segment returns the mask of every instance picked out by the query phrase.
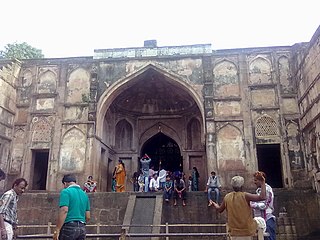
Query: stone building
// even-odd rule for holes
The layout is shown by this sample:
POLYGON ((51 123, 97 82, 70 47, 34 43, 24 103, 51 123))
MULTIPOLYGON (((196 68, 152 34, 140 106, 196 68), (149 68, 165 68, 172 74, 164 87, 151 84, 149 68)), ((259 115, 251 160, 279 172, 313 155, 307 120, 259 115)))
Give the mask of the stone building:
POLYGON ((213 50, 210 44, 158 47, 155 40, 145 41, 144 47, 94 50, 94 57, 0 61, 0 152, 1 168, 8 172, 7 187, 15 177, 23 176, 30 181, 29 189, 54 191, 60 189, 62 174, 75 173, 81 183, 90 174, 98 181, 98 191, 110 191, 110 181, 114 167, 119 158, 125 163, 127 174, 127 190, 133 189, 129 180, 134 171, 139 171, 139 157, 145 153, 151 156, 154 169, 180 170, 189 175, 193 167, 197 167, 200 173, 200 189, 204 189, 208 173, 214 170, 221 176, 222 184, 227 187, 231 177, 237 173, 247 177, 259 168, 267 173, 269 183, 275 188, 308 187, 312 184, 318 191, 320 138, 319 105, 320 77, 320 32, 319 27, 310 42, 286 46, 237 49, 213 50))

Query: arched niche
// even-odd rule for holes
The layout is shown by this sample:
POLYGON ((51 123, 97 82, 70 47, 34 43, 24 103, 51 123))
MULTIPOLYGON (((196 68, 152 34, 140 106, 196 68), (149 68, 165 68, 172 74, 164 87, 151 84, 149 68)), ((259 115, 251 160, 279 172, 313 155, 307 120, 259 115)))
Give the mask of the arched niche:
POLYGON ((124 120, 120 120, 116 125, 115 134, 115 145, 116 149, 125 150, 129 150, 132 148, 133 134, 133 129, 131 125, 127 120, 123 119, 124 120))
POLYGON ((73 172, 73 173, 82 171, 84 167, 86 152, 86 137, 84 133, 82 131, 75 127, 73 127, 64 134, 62 140, 62 144, 60 150, 59 167, 59 171, 64 172, 73 172))
POLYGON ((244 146, 242 134, 240 130, 236 127, 230 124, 226 124, 226 125, 219 129, 217 133, 217 158, 220 169, 227 170, 235 170, 244 169, 245 167, 243 162, 244 158, 244 146))
POLYGON ((213 72, 214 76, 215 96, 226 97, 233 96, 231 97, 236 97, 240 96, 239 80, 237 68, 235 64, 227 60, 224 60, 220 62, 214 67, 213 72))
POLYGON ((21 81, 21 87, 29 87, 32 83, 32 74, 31 70, 28 69, 24 71, 23 74, 21 81))
POLYGON ((56 91, 57 79, 55 73, 51 72, 53 71, 48 70, 40 75, 37 88, 37 92, 41 94, 42 93, 55 93, 56 91))
POLYGON ((167 136, 171 138, 180 146, 182 145, 181 139, 179 135, 176 131, 176 130, 168 126, 161 122, 155 124, 142 133, 139 139, 139 145, 141 145, 158 133, 161 132, 167 136))
POLYGON ((72 104, 77 103, 84 103, 88 101, 89 100, 90 86, 90 73, 86 70, 82 68, 78 68, 71 72, 68 78, 67 85, 67 93, 66 100, 67 102, 72 104))
POLYGON ((271 67, 271 63, 266 59, 262 57, 257 57, 250 63, 249 68, 249 83, 252 84, 268 84, 272 83, 271 67))
POLYGON ((290 68, 289 61, 288 57, 284 56, 281 56, 278 60, 278 67, 281 89, 283 93, 292 93, 293 91, 293 87, 291 82, 290 81, 290 68))
POLYGON ((299 128, 298 124, 292 121, 290 121, 286 126, 287 139, 288 151, 289 158, 290 160, 290 164, 291 168, 297 168, 302 166, 301 151, 300 139, 299 128))
POLYGON ((190 150, 196 150, 201 149, 201 125, 198 119, 194 118, 193 118, 188 122, 187 129, 187 148, 190 150))

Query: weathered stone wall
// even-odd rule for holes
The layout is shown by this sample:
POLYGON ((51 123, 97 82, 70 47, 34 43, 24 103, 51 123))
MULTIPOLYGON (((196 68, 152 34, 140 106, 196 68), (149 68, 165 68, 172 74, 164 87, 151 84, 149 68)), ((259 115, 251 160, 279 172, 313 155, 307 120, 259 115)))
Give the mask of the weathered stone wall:
MULTIPOLYGON (((20 70, 22 64, 16 60, 14 61, 1 61, 0 66, 0 167, 6 172, 13 172, 17 167, 19 172, 21 166, 20 164, 22 160, 22 154, 24 146, 17 140, 19 137, 19 131, 15 131, 14 126, 16 115, 16 84, 20 70), (16 158, 18 163, 16 166, 15 162, 11 162, 7 161, 12 157, 16 158), (14 149, 13 146, 17 146, 14 149)), ((9 174, 9 181, 13 181, 9 174)))
MULTIPOLYGON (((241 174, 250 180, 252 172, 258 169, 257 144, 276 144, 280 146, 281 156, 281 180, 284 187, 308 187, 306 168, 314 172, 319 161, 318 100, 318 65, 319 40, 317 32, 307 48, 304 44, 285 47, 270 47, 211 51, 211 45, 197 45, 185 46, 96 50, 94 57, 57 59, 24 60, 21 69, 2 67, 2 83, 11 87, 5 88, 4 96, 10 96, 11 100, 7 103, 3 103, 3 133, 14 135, 11 146, 1 143, 2 158, 1 165, 10 174, 6 184, 10 185, 13 178, 22 176, 30 180, 30 189, 34 188, 36 180, 35 159, 36 153, 43 151, 48 152, 48 165, 45 190, 53 191, 59 189, 62 175, 71 172, 76 174, 80 182, 84 182, 88 175, 93 175, 99 183, 99 190, 104 191, 109 190, 112 171, 118 158, 124 159, 127 169, 127 188, 132 189, 128 179, 139 167, 138 158, 145 143, 160 131, 175 141, 179 146, 183 160, 183 170, 188 176, 194 164, 201 169, 201 184, 203 188, 209 172, 214 170, 221 176, 222 184, 228 186, 231 177, 235 174, 241 174), (307 142, 302 146, 301 142, 302 128, 307 142), (17 79, 15 85, 6 84, 13 79, 17 79), (306 157, 302 152, 306 148, 306 157), (297 93, 300 97, 297 103, 297 93), (8 76, 15 76, 8 80, 8 76), (14 114, 14 120, 10 119, 14 114)), ((315 172, 312 176, 317 177, 315 172)))
POLYGON ((300 112, 300 126, 303 137, 304 156, 306 159, 306 168, 308 172, 308 176, 313 180, 313 186, 319 193, 320 189, 320 134, 320 43, 319 45, 320 37, 320 28, 318 28, 308 45, 303 48, 303 51, 295 51, 297 61, 295 66, 294 77, 297 83, 298 95, 298 101, 300 112))

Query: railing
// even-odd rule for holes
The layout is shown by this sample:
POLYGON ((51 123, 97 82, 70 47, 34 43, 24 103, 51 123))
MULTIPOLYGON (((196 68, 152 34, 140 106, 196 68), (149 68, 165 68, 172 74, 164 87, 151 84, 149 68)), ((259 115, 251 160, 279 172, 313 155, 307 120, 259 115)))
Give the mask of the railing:
MULTIPOLYGON (((168 240, 171 237, 199 237, 218 236, 227 238, 228 235, 226 229, 227 228, 226 224, 167 224, 153 225, 116 225, 96 224, 92 225, 88 224, 87 227, 95 227, 98 233, 90 233, 86 234, 86 239, 95 239, 112 238, 122 240, 133 238, 146 237, 164 237, 168 240), (207 232, 196 232, 178 233, 170 232, 171 227, 215 227, 224 228, 224 231, 219 233, 207 232), (165 233, 130 233, 128 230, 132 227, 142 227, 161 228, 165 228, 165 233), (117 227, 122 229, 119 233, 101 233, 101 227, 117 227)), ((20 239, 52 239, 52 231, 55 226, 50 222, 46 225, 19 225, 19 229, 24 228, 42 228, 46 229, 46 234, 37 234, 19 235, 15 238, 20 239)), ((257 234, 257 240, 263 240, 263 236, 269 236, 260 229, 257 234)))

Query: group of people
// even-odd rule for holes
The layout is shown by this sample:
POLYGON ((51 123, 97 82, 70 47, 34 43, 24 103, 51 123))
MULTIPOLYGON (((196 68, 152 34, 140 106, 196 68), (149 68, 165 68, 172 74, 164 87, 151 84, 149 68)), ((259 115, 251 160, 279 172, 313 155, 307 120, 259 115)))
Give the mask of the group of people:
MULTIPOLYGON (((266 239, 272 240, 276 240, 276 219, 273 214, 274 206, 273 208, 274 195, 271 186, 266 183, 266 174, 260 171, 256 171, 253 176, 255 184, 257 188, 255 194, 243 192, 244 178, 240 176, 234 176, 231 180, 231 184, 233 191, 225 195, 225 196, 221 204, 218 203, 217 193, 215 202, 209 198, 209 192, 208 190, 209 206, 212 206, 219 212, 227 211, 228 227, 228 231, 231 237, 231 240, 247 240, 252 239, 252 236, 256 234, 257 227, 263 228, 269 235, 266 239)), ((213 171, 210 177, 218 179, 213 171)), ((213 189, 219 189, 217 186, 213 189)))
MULTIPOLYGON (((266 182, 266 177, 265 173, 258 171, 253 176, 255 184, 257 188, 255 194, 243 192, 244 178, 240 176, 234 176, 231 180, 231 184, 233 191, 225 195, 220 205, 219 202, 221 186, 219 179, 215 172, 211 172, 211 176, 208 178, 206 190, 208 194, 209 207, 213 207, 219 212, 227 211, 228 231, 232 240, 240 239, 243 240, 249 239, 256 233, 257 225, 262 225, 258 220, 264 219, 267 234, 269 233, 268 240, 276 240, 276 221, 273 212, 273 207, 274 195, 271 187, 266 182), (215 199, 212 200, 211 192, 215 192, 215 199)), ((62 183, 65 188, 61 191, 59 201, 59 211, 56 226, 53 237, 54 240, 85 239, 86 233, 85 225, 90 218, 90 204, 88 196, 84 190, 77 183, 75 176, 71 174, 63 176, 62 183)), ((28 184, 27 180, 23 178, 18 178, 13 183, 11 189, 2 194, 0 201, 0 239, 6 239, 10 240, 14 238, 17 221, 17 204, 19 197, 25 190, 28 184)), ((159 190, 163 191, 165 202, 169 202, 172 195, 176 206, 178 198, 182 200, 182 205, 186 206, 186 185, 181 172, 171 173, 166 171, 165 178, 165 182, 159 186, 159 190)), ((85 188, 92 189, 96 189, 96 183, 90 175, 85 188)), ((5 174, 0 168, 0 181, 5 179, 5 174)), ((152 187, 150 191, 156 191, 152 187)), ((120 183, 120 190, 123 188, 120 183)), ((124 170, 117 169, 120 172, 124 170)))

